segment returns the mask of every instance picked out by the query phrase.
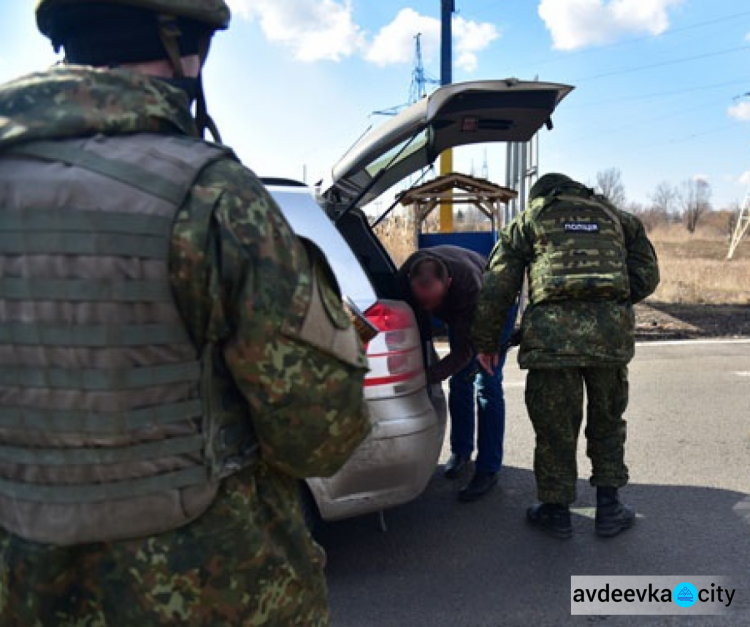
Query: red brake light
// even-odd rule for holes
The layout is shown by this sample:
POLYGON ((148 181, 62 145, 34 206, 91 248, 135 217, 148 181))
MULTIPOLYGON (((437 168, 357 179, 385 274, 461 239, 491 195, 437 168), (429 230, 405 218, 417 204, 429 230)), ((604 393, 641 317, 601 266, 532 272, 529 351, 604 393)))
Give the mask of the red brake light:
POLYGON ((367 346, 370 371, 365 379, 366 394, 370 397, 384 397, 410 393, 425 385, 425 380, 420 337, 413 312, 407 304, 399 301, 380 301, 367 310, 365 314, 368 320, 381 331, 367 346))
POLYGON ((366 315, 368 320, 384 332, 407 328, 414 323, 413 314, 409 311, 402 308, 395 308, 382 302, 378 302, 367 310, 366 315))

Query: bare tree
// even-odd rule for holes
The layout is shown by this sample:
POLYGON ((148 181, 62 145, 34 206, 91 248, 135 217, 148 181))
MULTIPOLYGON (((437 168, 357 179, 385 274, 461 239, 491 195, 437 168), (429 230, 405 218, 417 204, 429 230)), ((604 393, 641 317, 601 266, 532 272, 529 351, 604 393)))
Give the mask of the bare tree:
POLYGON ((649 197, 652 203, 652 208, 663 214, 668 215, 674 211, 678 194, 678 190, 673 185, 666 181, 663 181, 656 186, 653 192, 649 197))
POLYGON ((710 200, 712 192, 710 185, 706 179, 696 177, 685 181, 679 194, 679 200, 682 211, 682 215, 685 226, 690 233, 694 233, 701 219, 705 213, 711 210, 710 200))
POLYGON ((596 176, 596 185, 597 191, 617 207, 623 207, 626 200, 625 189, 622 180, 621 171, 617 168, 613 167, 598 172, 596 176))
POLYGON ((623 210, 634 215, 639 216, 646 212, 646 207, 642 203, 635 201, 630 201, 626 205, 619 207, 623 210))
POLYGON ((669 215, 657 208, 653 205, 647 206, 637 202, 631 202, 626 205, 625 210, 639 218, 647 231, 651 232, 659 226, 669 223, 669 215))

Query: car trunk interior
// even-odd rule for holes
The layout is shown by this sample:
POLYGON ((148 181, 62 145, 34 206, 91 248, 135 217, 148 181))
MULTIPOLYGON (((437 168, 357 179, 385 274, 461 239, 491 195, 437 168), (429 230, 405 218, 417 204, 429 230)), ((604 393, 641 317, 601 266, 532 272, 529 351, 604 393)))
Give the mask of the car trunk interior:
MULTIPOLYGON (((373 231, 364 212, 359 209, 352 209, 337 222, 337 227, 358 258, 369 277, 377 294, 380 299, 403 300, 403 296, 397 284, 396 275, 398 269, 385 248, 373 231)), ((428 367, 439 360, 431 336, 425 336, 424 329, 420 328, 422 334, 423 350, 423 357, 428 367)), ((428 394, 434 403, 436 392, 428 385, 428 394)))
POLYGON ((358 209, 353 209, 339 219, 337 223, 337 227, 359 260, 362 266, 368 275, 379 298, 383 299, 402 300, 403 296, 399 292, 396 280, 397 269, 385 248, 373 232, 364 213, 358 209))

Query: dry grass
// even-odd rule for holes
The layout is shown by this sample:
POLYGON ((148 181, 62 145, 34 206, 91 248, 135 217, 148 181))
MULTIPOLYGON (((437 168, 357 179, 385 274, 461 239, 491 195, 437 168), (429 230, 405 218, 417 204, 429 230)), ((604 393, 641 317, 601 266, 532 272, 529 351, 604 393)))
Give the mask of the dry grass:
MULTIPOLYGON (((651 298, 652 302, 683 304, 750 304, 750 239, 746 239, 736 251, 734 260, 727 262, 728 240, 718 227, 707 225, 691 236, 681 224, 656 228, 650 235, 659 256, 662 281, 657 291, 651 298)), ((414 229, 412 221, 406 215, 398 215, 380 224, 376 231, 398 266, 414 251, 414 229)))
POLYGON ((414 225, 412 220, 405 216, 401 215, 395 215, 390 217, 375 228, 376 234, 387 250, 396 265, 400 267, 415 250, 416 245, 414 225))
POLYGON ((685 231, 671 231, 664 233, 657 230, 651 235, 659 256, 662 281, 657 291, 650 299, 655 302, 689 304, 750 304, 750 241, 743 242, 737 250, 732 261, 725 260, 729 245, 726 238, 701 232, 691 236, 685 231))

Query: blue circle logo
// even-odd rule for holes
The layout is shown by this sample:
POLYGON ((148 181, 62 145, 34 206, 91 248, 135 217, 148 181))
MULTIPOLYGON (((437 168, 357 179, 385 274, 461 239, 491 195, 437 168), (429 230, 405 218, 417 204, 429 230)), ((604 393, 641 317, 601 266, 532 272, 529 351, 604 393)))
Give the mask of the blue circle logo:
POLYGON ((676 586, 673 591, 673 599, 674 603, 681 607, 686 608, 693 606, 698 601, 698 592, 695 586, 688 582, 683 582, 676 586))

